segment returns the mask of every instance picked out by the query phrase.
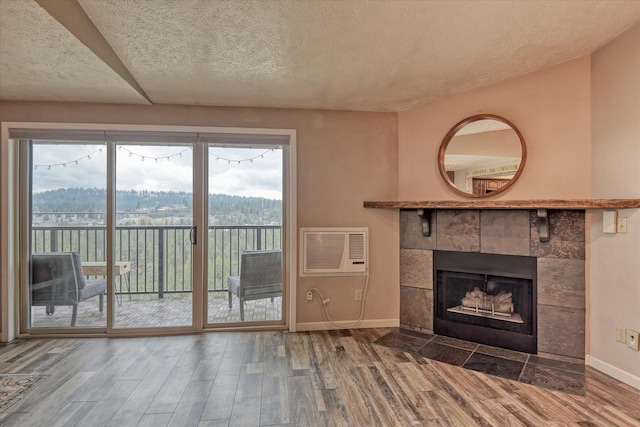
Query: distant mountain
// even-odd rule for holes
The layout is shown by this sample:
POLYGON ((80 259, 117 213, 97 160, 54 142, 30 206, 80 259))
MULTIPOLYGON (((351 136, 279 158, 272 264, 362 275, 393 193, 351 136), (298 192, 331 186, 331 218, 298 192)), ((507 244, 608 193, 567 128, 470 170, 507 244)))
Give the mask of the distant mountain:
MULTIPOLYGON (((282 224, 282 201, 255 197, 247 197, 217 194, 209 195, 209 215, 216 219, 215 223, 238 224, 282 224)), ((184 215, 192 211, 193 205, 192 194, 185 192, 163 191, 132 191, 116 191, 116 212, 121 213, 139 213, 155 218, 184 215)), ((106 194, 104 189, 88 188, 67 188, 32 194, 32 207, 34 214, 43 213, 104 213, 106 209, 106 194)))

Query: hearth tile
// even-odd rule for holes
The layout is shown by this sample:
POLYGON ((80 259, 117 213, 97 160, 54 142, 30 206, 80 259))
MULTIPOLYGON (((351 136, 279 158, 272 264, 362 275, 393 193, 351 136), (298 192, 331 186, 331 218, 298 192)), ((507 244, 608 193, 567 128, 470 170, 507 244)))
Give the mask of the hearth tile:
POLYGON ((466 350, 437 343, 432 340, 424 345, 418 352, 417 354, 423 357, 445 363, 457 366, 462 366, 472 353, 472 351, 466 350))
POLYGON ((376 344, 396 349, 404 352, 415 353, 429 341, 429 338, 422 338, 394 331, 380 338, 373 343, 376 344))
POLYGON ((576 363, 546 358, 535 355, 531 355, 528 361, 529 364, 533 364, 572 372, 581 374, 585 375, 585 367, 584 363, 576 363))
POLYGON ((538 304, 538 352, 547 353, 575 358, 584 359, 585 355, 585 310, 581 309, 553 306, 538 304))
POLYGON ((476 353, 481 353, 487 355, 508 359, 521 362, 525 362, 529 359, 529 354, 507 349, 500 348, 486 345, 480 344, 476 350, 475 349, 476 353))
POLYGON ((400 249, 400 285, 409 286, 429 289, 433 289, 433 251, 421 249, 400 249))
POLYGON ((535 256, 539 258, 551 258, 574 259, 585 260, 585 215, 584 211, 567 210, 552 210, 548 211, 550 232, 550 240, 547 242, 540 242, 538 228, 538 219, 536 211, 530 211, 531 219, 531 256, 535 256))
POLYGON ((467 252, 479 252, 480 248, 479 219, 479 210, 437 210, 437 220, 438 226, 436 232, 437 237, 436 241, 438 250, 460 251, 467 252))
POLYGON ((585 392, 585 376, 581 374, 548 367, 540 365, 531 364, 527 363, 520 379, 520 382, 563 392, 584 396, 585 392))
POLYGON ((469 341, 440 335, 436 335, 432 341, 441 344, 443 344, 463 349, 474 351, 478 346, 478 344, 469 341))
POLYGON ((506 359, 502 358, 474 352, 468 360, 464 363, 463 367, 469 369, 495 376, 512 380, 518 380, 525 364, 525 362, 506 359))
POLYGON ((417 327, 421 329, 433 330, 433 290, 406 286, 400 286, 400 324, 409 326, 413 328, 417 327))
POLYGON ((585 261, 581 260, 546 258, 537 258, 537 294, 538 304, 577 308, 580 309, 585 309, 585 261))
POLYGON ((431 231, 431 236, 427 237, 422 234, 422 224, 421 219, 417 214, 417 210, 400 210, 400 248, 405 249, 428 249, 432 250, 436 248, 436 234, 435 230, 437 226, 435 213, 432 214, 431 231))
POLYGON ((427 340, 427 341, 432 339, 435 335, 431 333, 424 332, 413 330, 406 329, 402 328, 398 328, 397 333, 404 335, 420 338, 427 340))
POLYGON ((493 253, 498 254, 530 256, 530 234, 531 230, 529 212, 528 210, 482 210, 480 213, 480 251, 483 253, 493 253))

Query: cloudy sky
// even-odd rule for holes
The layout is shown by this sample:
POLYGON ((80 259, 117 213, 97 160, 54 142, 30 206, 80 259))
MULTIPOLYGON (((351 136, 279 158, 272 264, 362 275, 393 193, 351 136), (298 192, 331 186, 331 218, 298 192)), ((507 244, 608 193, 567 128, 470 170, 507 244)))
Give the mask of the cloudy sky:
MULTIPOLYGON (((233 148, 211 147, 209 151, 209 193, 262 197, 273 199, 282 199, 282 150, 271 150, 264 148, 233 148)), ((116 184, 118 190, 192 191, 192 169, 193 151, 185 146, 160 146, 124 145, 117 149, 116 184)), ((91 188, 106 188, 106 148, 101 145, 43 144, 35 144, 33 155, 33 191, 38 192, 60 188, 80 187, 91 188)))

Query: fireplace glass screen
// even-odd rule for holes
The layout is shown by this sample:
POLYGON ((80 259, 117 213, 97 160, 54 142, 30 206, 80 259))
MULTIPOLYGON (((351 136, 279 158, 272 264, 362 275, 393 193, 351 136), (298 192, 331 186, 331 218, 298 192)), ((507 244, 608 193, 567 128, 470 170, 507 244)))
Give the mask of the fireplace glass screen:
POLYGON ((532 297, 532 287, 531 280, 490 275, 444 271, 439 271, 438 276, 438 289, 437 293, 436 316, 440 319, 526 334, 533 334, 533 319, 531 303, 532 297))

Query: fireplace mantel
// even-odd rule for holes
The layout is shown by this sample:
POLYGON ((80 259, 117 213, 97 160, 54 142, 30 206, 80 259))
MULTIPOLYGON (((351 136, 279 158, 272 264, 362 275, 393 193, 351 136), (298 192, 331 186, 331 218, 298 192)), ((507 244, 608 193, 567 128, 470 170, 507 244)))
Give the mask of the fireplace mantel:
POLYGON ((430 236, 432 227, 431 218, 431 211, 441 209, 536 209, 539 221, 539 237, 541 242, 548 242, 550 238, 550 233, 547 210, 584 210, 607 209, 625 209, 640 208, 640 199, 577 199, 571 200, 549 199, 540 199, 538 200, 457 200, 435 201, 364 201, 364 208, 409 209, 416 209, 422 221, 422 232, 424 236, 430 236))
POLYGON ((541 199, 537 200, 456 200, 434 201, 364 201, 364 208, 409 209, 521 209, 555 209, 578 210, 603 209, 627 209, 640 208, 640 199, 580 199, 570 200, 548 199, 541 199))

